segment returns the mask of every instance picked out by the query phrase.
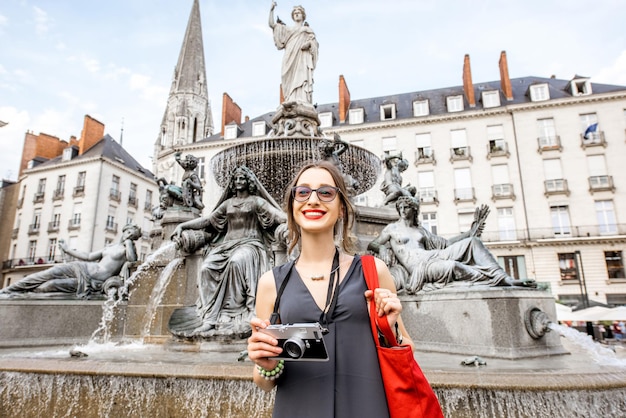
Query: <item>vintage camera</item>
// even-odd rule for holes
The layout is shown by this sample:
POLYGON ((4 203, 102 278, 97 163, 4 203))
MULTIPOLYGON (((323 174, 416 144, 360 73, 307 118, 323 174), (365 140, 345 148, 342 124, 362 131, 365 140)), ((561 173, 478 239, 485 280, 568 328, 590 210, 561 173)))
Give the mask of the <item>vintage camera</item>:
POLYGON ((278 340, 278 346, 283 347, 283 352, 279 355, 272 358, 276 359, 310 361, 328 361, 328 355, 323 337, 324 330, 319 323, 295 323, 293 324, 283 324, 269 325, 267 328, 259 330, 270 335, 278 340))

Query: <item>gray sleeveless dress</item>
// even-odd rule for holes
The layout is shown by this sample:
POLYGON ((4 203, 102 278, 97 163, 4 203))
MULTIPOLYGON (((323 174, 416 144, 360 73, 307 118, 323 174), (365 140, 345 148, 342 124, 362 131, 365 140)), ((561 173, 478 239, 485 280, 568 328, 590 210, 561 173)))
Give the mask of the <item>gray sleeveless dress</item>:
MULTIPOLYGON (((356 256, 339 288, 337 304, 329 316, 329 332, 324 337, 329 356, 329 362, 308 362, 286 361, 284 374, 278 379, 273 418, 350 418, 384 418, 389 416, 375 346, 372 335, 364 293, 367 287, 363 274, 360 257, 356 256)), ((280 301, 280 314, 282 323, 318 322, 322 313, 291 262, 274 269, 277 290, 288 273, 290 277, 280 301)))

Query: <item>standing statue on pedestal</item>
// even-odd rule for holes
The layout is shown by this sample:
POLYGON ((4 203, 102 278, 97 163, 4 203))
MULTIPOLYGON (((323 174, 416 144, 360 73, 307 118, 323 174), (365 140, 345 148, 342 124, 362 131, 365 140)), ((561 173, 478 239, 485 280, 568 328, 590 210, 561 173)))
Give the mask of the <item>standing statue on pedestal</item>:
POLYGON ((228 187, 222 195, 216 207, 210 215, 185 222, 177 226, 171 238, 187 251, 196 250, 198 244, 208 243, 198 279, 199 296, 193 319, 174 315, 170 321, 170 331, 175 335, 186 337, 207 337, 218 335, 243 337, 250 332, 249 320, 254 316, 255 299, 257 280, 261 273, 272 267, 271 248, 277 228, 286 222, 285 213, 248 168, 240 166, 233 173, 228 187), (198 238, 197 232, 203 234, 198 238))
POLYGON ((476 209, 474 220, 469 231, 448 240, 431 233, 419 224, 419 201, 413 197, 403 196, 397 199, 396 206, 400 219, 384 228, 379 237, 368 245, 368 250, 373 251, 389 265, 398 288, 403 288, 408 294, 414 294, 422 290, 432 290, 455 284, 482 284, 490 286, 517 286, 536 287, 536 282, 529 280, 515 280, 505 272, 479 238, 482 233, 489 208, 484 205, 476 209))
POLYGON ((384 179, 380 187, 380 189, 386 194, 382 205, 387 205, 395 202, 400 196, 413 197, 416 193, 416 187, 408 185, 403 187, 402 184, 402 172, 406 171, 409 165, 408 161, 402 157, 402 154, 392 154, 386 153, 384 157, 384 163, 386 167, 386 171, 384 175, 384 179))
POLYGON ((291 14, 295 24, 287 27, 280 19, 274 20, 274 10, 277 4, 272 1, 269 17, 269 25, 272 30, 275 44, 279 50, 285 49, 281 72, 281 83, 283 95, 285 102, 295 102, 312 104, 313 80, 313 74, 318 58, 318 44, 313 31, 306 21, 306 14, 303 6, 295 6, 291 14))
POLYGON ((353 197, 356 196, 356 190, 359 185, 358 181, 351 175, 344 172, 342 162, 341 164, 340 156, 348 150, 349 145, 346 141, 342 140, 339 134, 335 133, 332 139, 324 136, 319 143, 319 150, 321 159, 329 162, 336 166, 342 174, 344 179, 349 197, 353 197))
POLYGON ((15 283, 0 291, 0 294, 33 293, 75 293, 77 297, 87 299, 96 294, 106 294, 109 286, 120 288, 122 280, 129 277, 130 265, 138 260, 134 241, 140 238, 142 234, 141 229, 132 223, 123 227, 122 236, 119 243, 108 245, 100 251, 88 253, 76 250, 69 249, 61 239, 58 245, 62 252, 82 261, 73 261, 53 266, 47 269, 27 276, 15 283))

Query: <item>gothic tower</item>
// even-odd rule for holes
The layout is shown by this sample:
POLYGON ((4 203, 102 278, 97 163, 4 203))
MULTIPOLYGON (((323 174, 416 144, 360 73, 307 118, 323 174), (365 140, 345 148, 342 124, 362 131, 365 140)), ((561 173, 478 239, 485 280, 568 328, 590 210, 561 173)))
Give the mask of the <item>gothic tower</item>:
POLYGON ((164 177, 168 182, 179 178, 178 167, 174 159, 174 151, 181 146, 191 144, 211 135, 213 131, 213 121, 206 83, 206 74, 200 14, 198 0, 194 0, 177 64, 174 71, 170 92, 155 146, 153 169, 154 174, 158 178, 164 177))

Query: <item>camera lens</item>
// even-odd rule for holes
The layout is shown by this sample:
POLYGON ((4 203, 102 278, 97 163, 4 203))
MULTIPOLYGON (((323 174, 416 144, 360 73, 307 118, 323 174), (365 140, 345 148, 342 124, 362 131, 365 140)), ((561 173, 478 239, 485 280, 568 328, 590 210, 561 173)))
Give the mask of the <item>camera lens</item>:
POLYGON ((303 340, 298 338, 290 338, 284 342, 283 347, 288 356, 292 358, 297 359, 301 358, 304 354, 305 350, 305 344, 303 340))

